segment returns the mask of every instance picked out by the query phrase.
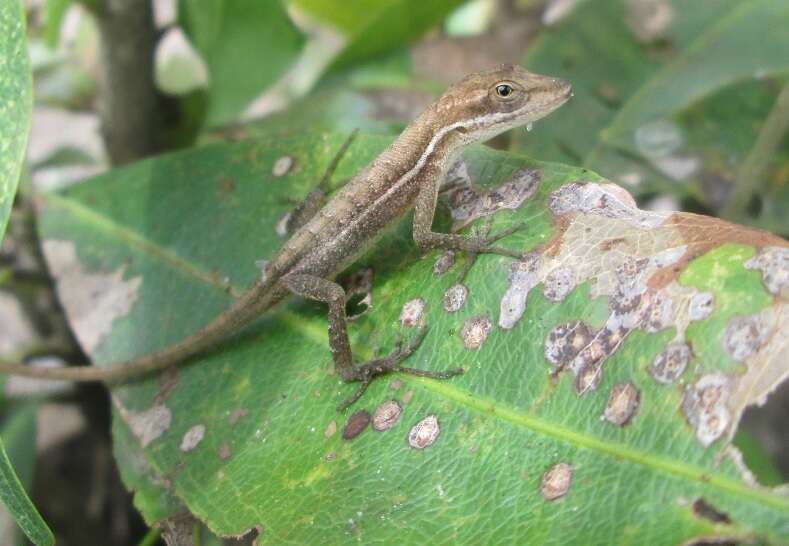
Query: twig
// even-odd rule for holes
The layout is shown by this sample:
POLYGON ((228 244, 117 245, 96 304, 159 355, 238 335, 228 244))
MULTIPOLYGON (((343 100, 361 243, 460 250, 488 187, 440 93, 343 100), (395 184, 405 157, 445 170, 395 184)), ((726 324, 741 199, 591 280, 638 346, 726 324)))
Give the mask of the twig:
POLYGON ((742 218, 754 193, 764 182, 764 176, 789 127, 789 83, 782 88, 773 108, 765 120, 755 143, 738 172, 734 187, 726 205, 720 212, 720 217, 732 220, 742 218))
POLYGON ((97 18, 101 39, 102 70, 100 104, 103 137, 112 163, 118 165, 133 161, 156 151, 159 116, 159 101, 154 82, 154 52, 156 37, 151 0, 95 0, 89 3, 97 18))

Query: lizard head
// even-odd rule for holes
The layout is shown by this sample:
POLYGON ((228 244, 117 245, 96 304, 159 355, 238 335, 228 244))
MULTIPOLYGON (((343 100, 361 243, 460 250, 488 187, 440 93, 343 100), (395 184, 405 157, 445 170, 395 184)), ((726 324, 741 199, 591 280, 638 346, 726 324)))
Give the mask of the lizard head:
POLYGON ((533 122, 547 115, 565 103, 572 95, 572 88, 569 82, 560 79, 532 73, 517 65, 501 65, 493 69, 471 74, 448 89, 436 103, 436 113, 441 117, 443 126, 451 126, 459 132, 466 143, 483 141, 512 128, 533 122))

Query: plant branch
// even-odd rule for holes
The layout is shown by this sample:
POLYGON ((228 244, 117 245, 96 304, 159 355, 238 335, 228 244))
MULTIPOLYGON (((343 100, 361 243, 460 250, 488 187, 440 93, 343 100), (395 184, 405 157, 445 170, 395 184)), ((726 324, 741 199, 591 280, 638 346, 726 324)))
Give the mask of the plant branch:
POLYGON ((151 0, 97 0, 93 10, 97 18, 101 39, 102 69, 100 103, 102 131, 111 162, 116 165, 127 163, 156 152, 159 121, 159 99, 154 82, 154 49, 157 42, 151 0))
POLYGON ((789 83, 784 86, 777 99, 773 108, 767 117, 753 146, 738 172, 734 187, 726 205, 721 211, 720 216, 726 219, 735 219, 742 218, 754 193, 763 182, 767 170, 789 127, 789 83))

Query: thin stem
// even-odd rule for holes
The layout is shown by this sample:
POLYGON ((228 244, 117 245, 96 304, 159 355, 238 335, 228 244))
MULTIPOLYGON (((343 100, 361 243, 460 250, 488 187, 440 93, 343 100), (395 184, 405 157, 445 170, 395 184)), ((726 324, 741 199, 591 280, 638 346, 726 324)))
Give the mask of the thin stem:
POLYGON ((765 120, 755 143, 738 172, 733 190, 726 205, 721 211, 720 216, 727 219, 733 219, 742 218, 754 193, 764 185, 764 177, 769 166, 789 127, 789 82, 783 88, 778 97, 773 108, 765 120))
POLYGON ((137 546, 153 546, 158 540, 161 534, 161 529, 155 528, 151 528, 142 539, 137 546))

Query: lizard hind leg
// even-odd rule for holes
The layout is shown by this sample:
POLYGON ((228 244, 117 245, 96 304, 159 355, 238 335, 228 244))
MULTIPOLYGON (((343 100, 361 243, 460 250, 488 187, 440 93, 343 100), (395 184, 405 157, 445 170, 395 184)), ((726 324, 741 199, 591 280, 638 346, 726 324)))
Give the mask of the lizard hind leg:
POLYGON ((344 382, 360 382, 360 387, 352 397, 339 404, 337 410, 341 411, 356 402, 375 378, 394 372, 400 372, 423 377, 446 379, 462 373, 463 369, 458 369, 440 372, 434 372, 404 367, 400 364, 417 350, 427 332, 427 328, 423 326, 416 339, 404 346, 400 341, 395 350, 387 356, 373 359, 361 364, 354 364, 347 329, 345 292, 339 284, 317 276, 305 274, 290 274, 283 277, 281 281, 286 289, 298 296, 328 304, 329 342, 335 368, 344 382))

